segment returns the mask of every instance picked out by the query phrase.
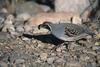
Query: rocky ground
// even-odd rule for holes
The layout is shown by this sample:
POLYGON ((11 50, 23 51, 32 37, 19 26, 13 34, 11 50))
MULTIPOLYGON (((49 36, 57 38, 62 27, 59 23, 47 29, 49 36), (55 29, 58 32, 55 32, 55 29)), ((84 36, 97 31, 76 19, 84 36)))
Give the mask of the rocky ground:
MULTIPOLYGON (((76 42, 70 42, 66 43, 54 37, 53 35, 49 34, 44 34, 40 33, 37 35, 35 35, 36 33, 33 35, 24 34, 20 36, 15 37, 11 36, 14 34, 12 28, 8 28, 8 29, 5 33, 5 30, 1 31, 0 34, 0 67, 100 67, 100 21, 94 21, 92 22, 86 23, 86 25, 90 28, 95 29, 95 31, 97 34, 94 38, 88 37, 87 38, 87 39, 80 40, 76 42)), ((0 29, 6 27, 6 25, 4 22, 5 25, 0 25, 0 29)), ((23 13, 24 9, 28 10, 25 8, 23 8, 23 11, 19 10, 20 14, 21 12, 23 13)), ((16 23, 15 25, 18 26, 21 25, 21 23, 19 24, 18 22, 18 25, 16 23)), ((18 16, 13 19, 16 19, 17 17, 17 21, 19 17, 18 16)), ((33 11, 28 9, 30 13, 31 13, 30 11, 33 11)), ((34 12, 36 12, 40 10, 36 9, 38 10, 34 12)), ((2 24, 2 22, 0 22, 0 24, 2 24)), ((100 19, 100 18, 98 18, 98 20, 100 19)), ((28 19, 30 16, 29 14, 29 16, 28 19)), ((10 26, 12 27, 11 24, 10 26)), ((24 6, 23 4, 22 6, 24 6)), ((100 13, 99 11, 98 13, 100 13)), ((35 14, 37 13, 33 13, 35 14)), ((24 21, 26 21, 25 19, 24 21)), ((20 29, 22 29, 21 27, 20 29)), ((1 16, 1 13, 0 15, 1 16)), ((2 18, 0 19, 1 20, 2 18)), ((19 29, 18 30, 19 32, 19 29)))
MULTIPOLYGON (((99 46, 100 44, 98 44, 100 41, 98 41, 94 42, 90 40, 86 41, 87 40, 81 40, 78 42, 72 42, 68 44, 62 44, 63 42, 55 38, 51 35, 41 35, 39 36, 31 36, 32 38, 31 42, 22 40, 21 38, 13 39, 15 40, 7 39, 0 39, 0 67, 99 67, 100 65, 100 46, 99 46)), ((23 40, 25 37, 23 38, 22 36, 23 40)))
POLYGON ((86 40, 80 40, 76 42, 66 43, 64 45, 63 41, 59 40, 52 35, 48 34, 49 35, 42 35, 41 33, 38 35, 24 35, 20 37, 18 37, 14 39, 9 38, 9 37, 7 38, 8 33, 2 32, 0 34, 0 67, 99 67, 100 65, 100 39, 95 38, 86 40), (29 39, 26 38, 28 37, 29 39))

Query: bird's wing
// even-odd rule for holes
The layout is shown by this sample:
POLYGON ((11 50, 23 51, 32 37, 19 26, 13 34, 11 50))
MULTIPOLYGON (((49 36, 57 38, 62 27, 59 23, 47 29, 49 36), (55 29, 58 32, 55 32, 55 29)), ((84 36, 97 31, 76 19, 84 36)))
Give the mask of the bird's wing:
POLYGON ((84 33, 84 29, 80 26, 71 24, 67 24, 67 26, 66 24, 64 28, 65 32, 65 35, 68 35, 70 37, 78 36, 79 35, 83 33, 84 33))

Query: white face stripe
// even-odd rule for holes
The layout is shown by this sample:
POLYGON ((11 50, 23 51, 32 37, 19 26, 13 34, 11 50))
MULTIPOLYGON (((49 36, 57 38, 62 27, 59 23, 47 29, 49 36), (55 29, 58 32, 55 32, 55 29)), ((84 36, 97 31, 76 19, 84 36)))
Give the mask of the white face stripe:
POLYGON ((53 26, 49 24, 49 23, 45 24, 49 27, 51 32, 52 32, 52 27, 50 26, 53 26))

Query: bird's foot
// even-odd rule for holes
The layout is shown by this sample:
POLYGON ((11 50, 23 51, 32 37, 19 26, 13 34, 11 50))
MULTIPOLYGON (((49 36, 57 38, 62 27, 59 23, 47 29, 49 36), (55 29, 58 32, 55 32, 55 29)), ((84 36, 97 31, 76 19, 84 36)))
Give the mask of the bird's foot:
POLYGON ((58 45, 52 48, 53 51, 61 52, 62 50, 69 51, 69 45, 70 45, 74 42, 65 42, 63 43, 58 45))

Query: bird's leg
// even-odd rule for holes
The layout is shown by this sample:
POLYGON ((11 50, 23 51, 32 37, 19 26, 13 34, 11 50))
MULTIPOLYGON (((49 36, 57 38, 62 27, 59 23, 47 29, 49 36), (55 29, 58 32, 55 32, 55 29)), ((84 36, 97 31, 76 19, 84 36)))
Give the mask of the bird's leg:
POLYGON ((70 42, 66 42, 68 41, 65 42, 61 45, 66 45, 67 50, 68 48, 68 44, 69 46, 70 42))
POLYGON ((56 49, 61 47, 65 45, 66 48, 68 44, 68 42, 65 42, 61 44, 58 44, 51 49, 54 51, 56 51, 56 49))
MULTIPOLYGON (((62 43, 59 47, 61 46, 68 45, 68 42, 63 42, 65 43, 62 43)), ((66 47, 67 47, 68 46, 66 46, 66 47)))
POLYGON ((52 50, 56 51, 56 49, 61 47, 64 46, 65 46, 66 49, 69 50, 69 45, 73 45, 71 44, 75 43, 75 41, 67 41, 54 47, 53 48, 52 50))

